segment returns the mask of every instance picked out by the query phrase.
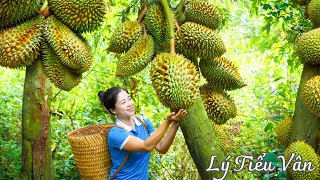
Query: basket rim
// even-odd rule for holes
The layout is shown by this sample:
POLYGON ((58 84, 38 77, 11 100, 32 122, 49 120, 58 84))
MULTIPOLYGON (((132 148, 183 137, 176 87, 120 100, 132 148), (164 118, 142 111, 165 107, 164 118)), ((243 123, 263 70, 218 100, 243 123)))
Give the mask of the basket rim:
POLYGON ((108 133, 108 132, 111 128, 115 126, 115 123, 108 123, 104 124, 98 124, 90 125, 76 129, 68 133, 67 137, 69 138, 67 139, 73 139, 87 137, 87 138, 96 136, 97 135, 103 133, 103 134, 108 133), (84 134, 80 132, 85 132, 86 129, 97 128, 97 127, 101 127, 101 130, 96 132, 97 133, 88 134, 84 134))

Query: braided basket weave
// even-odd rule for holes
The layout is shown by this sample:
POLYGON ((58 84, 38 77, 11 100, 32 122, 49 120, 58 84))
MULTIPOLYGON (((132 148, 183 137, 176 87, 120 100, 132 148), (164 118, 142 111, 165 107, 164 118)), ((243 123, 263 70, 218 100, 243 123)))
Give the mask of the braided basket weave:
POLYGON ((78 129, 69 133, 68 136, 68 141, 70 142, 72 150, 76 163, 78 169, 82 179, 98 180, 99 179, 107 179, 111 165, 110 154, 107 145, 107 136, 110 130, 115 124, 98 124, 96 125, 89 126, 82 128, 78 129))

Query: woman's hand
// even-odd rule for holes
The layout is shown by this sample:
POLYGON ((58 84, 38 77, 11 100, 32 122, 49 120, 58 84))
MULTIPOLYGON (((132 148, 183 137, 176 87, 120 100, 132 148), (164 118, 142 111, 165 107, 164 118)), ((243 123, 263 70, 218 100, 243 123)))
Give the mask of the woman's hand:
POLYGON ((176 122, 180 120, 181 118, 187 114, 187 111, 183 109, 180 109, 176 115, 175 112, 170 113, 166 118, 166 120, 170 121, 171 122, 176 122))

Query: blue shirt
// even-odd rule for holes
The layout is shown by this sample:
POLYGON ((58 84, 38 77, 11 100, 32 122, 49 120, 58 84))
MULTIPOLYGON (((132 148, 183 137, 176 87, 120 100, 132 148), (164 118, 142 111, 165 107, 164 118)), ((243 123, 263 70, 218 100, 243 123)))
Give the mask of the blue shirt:
MULTIPOLYGON (((148 132, 145 127, 138 119, 134 117, 135 126, 136 130, 132 130, 130 127, 123 123, 118 119, 116 120, 116 124, 122 126, 127 130, 117 127, 113 127, 110 131, 108 137, 108 145, 111 157, 112 165, 108 179, 111 177, 122 163, 126 156, 128 151, 122 149, 128 140, 130 136, 134 136, 139 138, 145 141, 155 130, 151 123, 149 119, 145 118, 142 114, 142 116, 146 123, 148 127, 148 132)), ((130 179, 131 180, 148 180, 148 165, 150 157, 150 152, 130 152, 129 157, 125 164, 117 174, 114 179, 115 180, 119 179, 124 180, 130 179)))

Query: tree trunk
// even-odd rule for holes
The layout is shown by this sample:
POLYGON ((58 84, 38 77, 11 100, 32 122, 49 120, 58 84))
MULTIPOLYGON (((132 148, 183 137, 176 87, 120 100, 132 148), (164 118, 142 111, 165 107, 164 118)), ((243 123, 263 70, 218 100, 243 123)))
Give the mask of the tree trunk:
MULTIPOLYGON (((302 94, 303 88, 306 82, 312 77, 318 75, 320 75, 320 66, 313 66, 305 63, 304 68, 301 77, 299 88, 296 100, 294 116, 293 117, 293 125, 290 140, 291 144, 292 143, 298 140, 306 141, 309 144, 316 150, 317 146, 317 137, 320 125, 320 117, 318 117, 306 109, 302 101, 302 94)), ((292 179, 292 178, 288 172, 287 177, 287 179, 292 179)))
POLYGON ((320 124, 320 117, 318 117, 306 109, 302 101, 302 94, 303 88, 306 82, 312 77, 320 74, 320 66, 317 66, 305 64, 304 67, 301 78, 298 92, 296 100, 294 116, 293 117, 293 127, 290 140, 291 143, 296 141, 299 140, 307 141, 314 148, 316 148, 316 144, 317 139, 316 138, 319 130, 320 124))
POLYGON ((21 179, 52 179, 52 164, 51 141, 50 118, 50 107, 52 90, 50 81, 47 78, 42 68, 42 60, 37 60, 36 62, 26 68, 26 72, 23 97, 22 118, 22 162, 21 179))
MULTIPOLYGON (((226 160, 226 157, 218 144, 216 136, 213 129, 211 120, 208 117, 203 105, 201 97, 199 98, 195 104, 191 108, 187 109, 187 115, 183 117, 180 121, 180 126, 182 131, 184 135, 187 146, 195 164, 200 175, 203 180, 207 180, 215 178, 219 179, 224 176, 225 171, 221 170, 222 163, 226 160), (214 168, 219 168, 220 171, 213 170, 207 171, 210 167, 212 156, 218 156, 214 159, 214 163, 211 169, 214 168)), ((230 179, 234 179, 234 175, 229 171, 224 179, 228 180, 230 179)))

